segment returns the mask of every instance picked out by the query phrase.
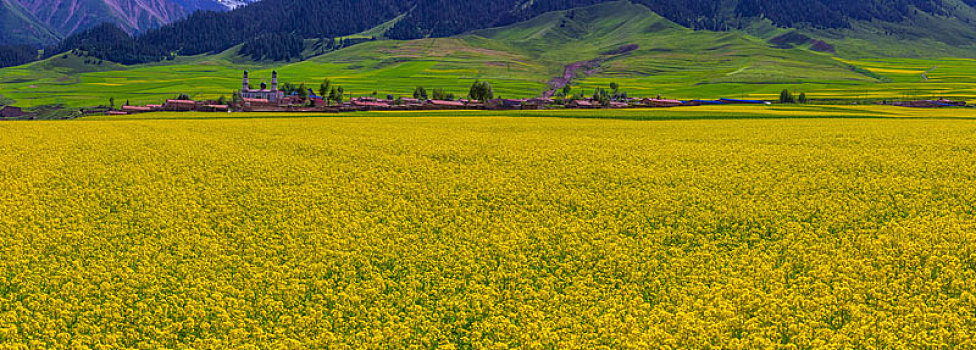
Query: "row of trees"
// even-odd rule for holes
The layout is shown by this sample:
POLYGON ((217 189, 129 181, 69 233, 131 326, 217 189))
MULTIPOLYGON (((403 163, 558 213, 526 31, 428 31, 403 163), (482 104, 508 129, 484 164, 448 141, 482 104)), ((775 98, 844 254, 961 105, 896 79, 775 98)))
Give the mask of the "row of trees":
POLYGON ((342 0, 265 0, 234 11, 223 13, 199 12, 173 24, 149 31, 137 39, 142 43, 189 55, 218 52, 262 35, 288 33, 303 38, 341 37, 370 29, 409 10, 411 1, 377 0, 346 1, 342 0))
POLYGON ((340 50, 347 47, 370 41, 375 41, 377 37, 363 38, 327 38, 321 37, 313 43, 310 48, 314 55, 319 55, 334 51, 340 50))
POLYGON ((294 59, 301 59, 301 55, 305 47, 303 38, 292 33, 269 33, 248 40, 244 43, 239 51, 240 55, 248 57, 254 60, 288 61, 294 59))
MULTIPOLYGON (((626 101, 628 97, 627 92, 620 90, 618 83, 610 83, 610 89, 596 88, 591 99, 607 107, 613 101, 626 101)), ((327 78, 319 85, 317 93, 329 105, 341 104, 344 100, 344 89, 327 78)), ((305 83, 295 84, 285 82, 279 89, 287 95, 296 95, 311 106, 315 105, 310 99, 314 93, 305 83)), ((495 98, 492 86, 489 82, 475 81, 469 91, 468 98, 472 100, 487 101, 495 98)), ((417 86, 412 94, 415 99, 454 100, 456 95, 439 88, 433 89, 430 95, 423 86, 417 86)), ((576 100, 585 100, 586 96, 578 93, 572 94, 572 88, 568 84, 554 95, 556 104, 567 104, 576 100)), ((809 101, 805 93, 795 94, 784 88, 780 95, 779 102, 785 104, 805 103, 809 101)), ((242 101, 238 91, 233 94, 233 102, 238 103, 242 101)), ((175 99, 184 100, 193 100, 186 94, 181 94, 175 99)), ((227 104, 226 97, 222 96, 217 100, 217 104, 227 104)), ((110 104, 114 109, 115 102, 114 98, 109 98, 110 104)), ((394 95, 386 95, 387 100, 394 100, 394 95)), ((372 96, 376 96, 377 92, 373 91, 372 96)), ((128 101, 124 104, 128 106, 128 101)))
POLYGON ((333 83, 330 79, 326 78, 320 85, 318 90, 319 96, 325 100, 327 104, 341 104, 343 100, 344 90, 342 86, 339 86, 333 83))
POLYGON ((109 23, 105 23, 68 37, 56 46, 45 49, 45 55, 48 57, 70 51, 96 58, 100 60, 105 60, 125 64, 133 64, 158 61, 173 58, 173 54, 161 48, 143 44, 137 41, 117 26, 109 23))
POLYGON ((36 48, 26 45, 0 45, 0 68, 20 65, 35 61, 38 57, 38 51, 36 48))
MULTIPOLYGON (((494 94, 493 89, 490 83, 486 81, 480 81, 476 80, 469 89, 468 98, 474 100, 485 101, 494 99, 494 94)), ((443 89, 437 88, 433 89, 430 95, 424 86, 419 86, 414 89, 413 96, 415 99, 428 100, 426 99, 441 100, 453 100, 457 97, 452 93, 447 92, 443 89)))
MULTIPOLYGON (((127 64, 154 62, 172 58, 173 54, 192 55, 221 52, 239 44, 245 44, 244 55, 256 59, 286 60, 300 57, 299 41, 306 38, 339 37, 363 31, 396 17, 410 8, 409 2, 386 0, 367 0, 355 1, 333 0, 265 0, 234 11, 226 12, 197 12, 177 22, 158 28, 152 29, 137 37, 132 37, 113 24, 104 24, 70 36, 57 45, 45 49, 49 56, 80 48, 92 57, 127 64)), ((362 41, 357 39, 340 44, 349 45, 362 41)))
MULTIPOLYGON (((303 59, 302 54, 307 49, 304 38, 294 33, 269 33, 247 40, 241 47, 239 54, 255 60, 287 61, 303 59)), ((310 47, 314 55, 318 55, 337 50, 365 42, 375 40, 375 38, 319 38, 310 47)))
POLYGON ((798 96, 791 93, 788 89, 784 89, 781 93, 779 99, 780 103, 788 104, 792 104, 796 103, 805 104, 809 101, 805 93, 801 92, 798 96))
MULTIPOLYGON (((897 22, 917 15, 920 11, 932 14, 945 16, 959 10, 951 4, 938 1, 924 0, 741 0, 737 6, 734 13, 744 17, 763 17, 768 18, 778 25, 785 27, 791 27, 801 24, 805 24, 823 28, 837 28, 850 27, 850 19, 861 20, 879 20, 897 22)), ((973 1, 968 1, 968 5, 974 5, 973 1)))
POLYGON ((444 89, 438 88, 433 89, 431 94, 429 96, 426 89, 422 86, 418 86, 413 92, 413 96, 415 99, 428 100, 426 99, 441 100, 454 100, 456 96, 452 93, 447 93, 444 89))
MULTIPOLYGON (((629 97, 627 92, 620 89, 620 85, 614 82, 609 85, 609 89, 597 88, 593 91, 592 99, 605 106, 609 105, 613 101, 626 101, 629 97)), ((572 90, 571 86, 566 85, 554 95, 558 105, 560 101, 570 102, 577 100, 584 100, 585 96, 582 94, 571 94, 572 90)))

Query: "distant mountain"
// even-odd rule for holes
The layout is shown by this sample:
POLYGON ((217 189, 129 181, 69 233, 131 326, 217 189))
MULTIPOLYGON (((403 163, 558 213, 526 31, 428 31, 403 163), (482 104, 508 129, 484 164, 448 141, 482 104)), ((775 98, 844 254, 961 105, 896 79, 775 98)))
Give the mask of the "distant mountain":
MULTIPOLYGON (((932 40, 942 41, 944 36, 962 34, 956 31, 941 34, 939 30, 926 32, 926 28, 918 28, 918 25, 945 27, 948 23, 955 27, 966 27, 964 31, 975 32, 973 24, 976 20, 976 0, 632 0, 633 3, 643 5, 669 20, 692 29, 725 31, 748 28, 758 19, 769 20, 775 27, 823 30, 828 29, 850 29, 866 22, 900 24, 890 27, 893 36, 902 31, 923 33, 932 40), (936 19, 943 23, 937 24, 927 19, 936 19)), ((426 0, 415 2, 416 7, 391 30, 391 37, 406 39, 452 35, 471 30, 509 24, 544 13, 607 2, 613 0, 506 0, 490 1, 426 0)))
POLYGON ((169 0, 180 6, 187 15, 199 11, 225 11, 229 9, 221 0, 169 0))
MULTIPOLYGON (((504 26, 531 19, 547 12, 567 10, 609 2, 605 0, 500 0, 486 1, 464 0, 264 0, 229 12, 196 13, 176 22, 146 31, 132 42, 136 49, 133 54, 126 54, 126 61, 135 57, 159 60, 167 57, 152 54, 158 52, 191 55, 219 52, 247 42, 273 43, 278 37, 293 42, 303 39, 322 39, 346 36, 391 23, 379 36, 402 40, 447 37, 480 29, 504 26)), ((932 43, 967 57, 976 57, 976 47, 972 44, 976 38, 976 0, 631 0, 670 21, 694 30, 745 31, 763 38, 756 30, 771 32, 785 28, 796 29, 809 36, 800 41, 811 42, 827 39, 850 42, 877 52, 904 52, 908 41, 912 45, 932 43)), ((179 18, 185 5, 177 5, 176 0, 72 0, 71 5, 91 4, 91 10, 68 12, 64 6, 56 6, 61 16, 71 18, 105 11, 105 18, 124 13, 117 22, 127 33, 139 32, 179 18), (109 9, 132 8, 126 11, 95 10, 97 4, 109 9)), ((74 38, 68 42, 85 43, 89 53, 102 59, 117 60, 110 48, 119 44, 102 42, 96 38, 74 38)), ((63 32, 73 32, 91 21, 80 19, 68 21, 69 28, 55 26, 63 32)), ((67 0, 20 0, 36 6, 40 4, 67 0)), ((276 55, 251 52, 251 57, 272 57, 276 55)), ((269 50, 281 50, 281 45, 262 45, 269 50)), ((221 6, 231 5, 242 0, 221 1, 221 6)), ((833 51, 833 46, 817 44, 822 50, 833 51)), ((49 16, 37 16, 51 24, 49 16)), ((290 49, 300 53, 300 47, 290 49)))
POLYGON ((216 2, 230 10, 236 9, 236 8, 260 1, 261 0, 216 0, 216 2))
POLYGON ((17 1, 35 17, 62 35, 67 36, 88 29, 105 22, 113 23, 129 33, 137 33, 173 22, 197 11, 223 11, 228 9, 216 0, 6 0, 17 1))
POLYGON ((61 37, 58 33, 40 21, 28 11, 21 6, 16 0, 0 0, 0 45, 14 45, 21 44, 35 46, 47 45, 58 41, 61 37))

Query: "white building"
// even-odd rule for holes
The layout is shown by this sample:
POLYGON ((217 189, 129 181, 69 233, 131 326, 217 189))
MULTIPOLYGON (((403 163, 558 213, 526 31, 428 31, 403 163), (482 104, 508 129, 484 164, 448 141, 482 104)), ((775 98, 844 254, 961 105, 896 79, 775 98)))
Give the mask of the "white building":
POLYGON ((260 90, 250 89, 248 71, 245 70, 243 77, 243 86, 241 92, 241 97, 249 99, 262 99, 267 100, 270 102, 278 102, 284 98, 284 93, 278 90, 277 75, 276 71, 272 71, 272 76, 271 89, 269 90, 266 83, 262 82, 260 90))

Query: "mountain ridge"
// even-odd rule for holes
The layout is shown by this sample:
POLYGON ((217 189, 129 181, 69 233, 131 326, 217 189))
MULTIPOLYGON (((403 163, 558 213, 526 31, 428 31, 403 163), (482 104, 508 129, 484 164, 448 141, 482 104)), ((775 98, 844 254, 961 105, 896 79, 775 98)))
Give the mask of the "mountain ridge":
POLYGON ((223 11, 228 9, 216 0, 74 0, 70 1, 58 0, 8 0, 16 2, 41 22, 56 31, 59 35, 68 36, 86 30, 104 22, 114 23, 130 34, 138 33, 176 21, 198 11, 223 11))
POLYGON ((15 0, 0 0, 0 45, 20 45, 41 46, 61 39, 61 35, 41 21, 15 0))
POLYGON ((231 10, 254 3, 261 0, 216 0, 216 2, 225 7, 229 10, 231 10))
MULTIPOLYGON (((467 0, 367 0, 353 4, 339 0, 265 0, 230 12, 198 14, 148 32, 134 39, 138 44, 187 55, 219 52, 262 35, 294 36, 306 39, 339 37, 356 33, 396 18, 400 19, 381 35, 392 39, 405 40, 432 37, 447 37, 475 30, 502 26, 528 20, 545 13, 610 2, 606 0, 502 0, 490 2, 467 0)), ((976 29, 969 23, 976 23, 976 9, 972 0, 837 0, 687 0, 676 2, 659 0, 631 0, 674 23, 691 29, 724 31, 747 30, 757 22, 765 22, 775 30, 797 29, 817 40, 823 37, 837 38, 845 35, 892 44, 893 39, 930 41, 941 46, 940 51, 950 50, 945 46, 962 46, 954 51, 976 57, 976 29), (873 30, 879 33, 864 33, 856 32, 873 30)), ((884 47, 876 45, 875 51, 884 51, 884 47)))

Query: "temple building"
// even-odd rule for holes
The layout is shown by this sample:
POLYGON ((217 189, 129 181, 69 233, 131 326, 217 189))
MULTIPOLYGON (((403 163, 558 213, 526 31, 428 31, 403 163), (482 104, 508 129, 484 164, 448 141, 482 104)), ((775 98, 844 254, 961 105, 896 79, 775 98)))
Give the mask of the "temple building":
POLYGON ((283 91, 278 91, 277 72, 273 70, 272 74, 271 89, 269 90, 266 83, 262 82, 260 90, 255 90, 250 88, 248 71, 245 70, 243 77, 243 86, 241 92, 241 97, 247 99, 263 99, 275 103, 281 101, 284 97, 283 91))

